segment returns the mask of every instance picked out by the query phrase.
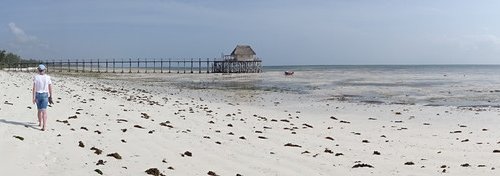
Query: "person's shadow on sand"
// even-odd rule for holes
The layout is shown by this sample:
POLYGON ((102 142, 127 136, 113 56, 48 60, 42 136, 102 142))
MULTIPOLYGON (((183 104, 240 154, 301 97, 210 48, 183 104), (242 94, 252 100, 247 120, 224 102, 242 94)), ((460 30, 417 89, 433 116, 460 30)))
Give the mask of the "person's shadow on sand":
POLYGON ((0 119, 0 123, 8 124, 13 125, 23 126, 27 128, 30 128, 38 130, 40 129, 36 128, 36 124, 32 122, 23 122, 11 121, 3 119, 0 119))

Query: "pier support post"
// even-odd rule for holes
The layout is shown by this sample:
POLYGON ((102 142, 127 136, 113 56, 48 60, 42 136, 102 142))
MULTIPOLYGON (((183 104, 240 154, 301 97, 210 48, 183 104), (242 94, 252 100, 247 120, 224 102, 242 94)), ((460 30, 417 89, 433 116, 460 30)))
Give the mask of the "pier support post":
POLYGON ((148 59, 144 59, 144 68, 145 72, 143 73, 147 73, 148 68, 147 64, 148 66, 148 59))
POLYGON ((129 58, 129 73, 132 73, 131 69, 132 65, 132 60, 133 59, 129 58))
POLYGON ((160 73, 163 73, 163 58, 161 58, 160 63, 160 73))
POLYGON ((208 57, 206 62, 207 72, 206 72, 208 75, 210 66, 209 62, 209 59, 208 57))
POLYGON ((137 72, 138 74, 140 72, 140 68, 139 70, 140 66, 139 65, 140 59, 138 57, 137 62, 137 72))
POLYGON ((193 58, 191 58, 191 67, 190 72, 192 75, 193 71, 193 58))

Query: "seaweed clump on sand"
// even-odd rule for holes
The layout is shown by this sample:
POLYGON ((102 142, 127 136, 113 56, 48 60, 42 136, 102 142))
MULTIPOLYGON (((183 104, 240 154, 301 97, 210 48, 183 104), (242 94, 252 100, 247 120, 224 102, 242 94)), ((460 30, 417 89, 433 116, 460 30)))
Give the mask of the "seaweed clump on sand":
POLYGON ((156 168, 151 168, 145 171, 148 175, 160 176, 164 176, 164 174, 163 174, 156 168))

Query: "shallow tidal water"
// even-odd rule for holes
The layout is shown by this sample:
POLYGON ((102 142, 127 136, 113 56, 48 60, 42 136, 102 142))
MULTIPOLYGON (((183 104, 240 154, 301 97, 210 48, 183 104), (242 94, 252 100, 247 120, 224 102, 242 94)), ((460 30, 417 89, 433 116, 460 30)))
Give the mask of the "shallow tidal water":
POLYGON ((215 89, 227 91, 257 91, 299 94, 320 101, 344 101, 380 104, 418 104, 430 106, 500 107, 500 66, 494 65, 429 65, 415 66, 375 65, 373 66, 288 66, 264 67, 264 72, 257 74, 148 74, 139 76, 127 75, 127 79, 139 79, 146 84, 171 85, 186 89, 215 89), (285 76, 284 71, 295 71, 293 76, 285 76))

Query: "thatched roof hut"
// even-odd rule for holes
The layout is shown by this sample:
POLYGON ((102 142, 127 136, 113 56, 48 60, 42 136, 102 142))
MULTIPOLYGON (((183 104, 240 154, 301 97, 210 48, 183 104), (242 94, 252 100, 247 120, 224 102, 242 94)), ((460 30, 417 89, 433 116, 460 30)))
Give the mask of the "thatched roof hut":
POLYGON ((230 56, 235 60, 240 61, 252 61, 256 60, 256 56, 255 58, 256 53, 253 50, 249 45, 237 45, 235 49, 232 52, 230 56))

